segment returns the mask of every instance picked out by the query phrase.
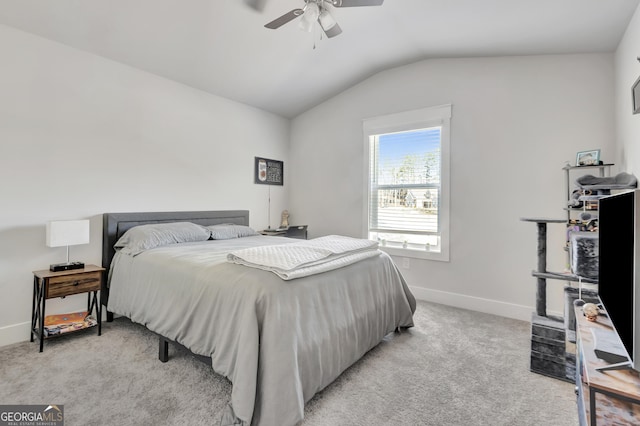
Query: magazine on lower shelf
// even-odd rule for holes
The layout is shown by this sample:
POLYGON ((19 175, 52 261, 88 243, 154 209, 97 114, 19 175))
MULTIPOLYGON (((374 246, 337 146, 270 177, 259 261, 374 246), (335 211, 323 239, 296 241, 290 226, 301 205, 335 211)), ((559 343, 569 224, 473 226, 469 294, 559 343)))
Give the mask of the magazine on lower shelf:
POLYGON ((97 323, 95 316, 91 315, 86 311, 79 312, 46 316, 44 320, 44 336, 49 337, 95 326, 97 323))

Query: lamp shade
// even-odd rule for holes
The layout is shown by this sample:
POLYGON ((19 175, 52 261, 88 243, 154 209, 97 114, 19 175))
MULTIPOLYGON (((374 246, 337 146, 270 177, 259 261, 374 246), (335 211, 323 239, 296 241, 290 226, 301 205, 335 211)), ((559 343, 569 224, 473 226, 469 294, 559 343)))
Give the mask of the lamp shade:
POLYGON ((68 221, 51 221, 46 224, 46 246, 51 247, 68 246, 72 245, 87 244, 90 242, 90 220, 70 220, 68 221))

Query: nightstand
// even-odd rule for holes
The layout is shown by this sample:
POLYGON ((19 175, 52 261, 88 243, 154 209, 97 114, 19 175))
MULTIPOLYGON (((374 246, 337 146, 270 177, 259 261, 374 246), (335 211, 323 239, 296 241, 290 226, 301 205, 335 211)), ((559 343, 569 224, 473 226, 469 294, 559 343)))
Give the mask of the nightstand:
POLYGON ((303 239, 307 239, 307 225, 303 225, 301 226, 291 226, 287 229, 286 234, 285 236, 291 238, 303 239))
POLYGON ((292 238, 303 239, 307 239, 307 225, 303 225, 301 226, 289 226, 288 228, 280 230, 266 230, 260 231, 260 234, 267 236, 282 236, 292 238))
POLYGON ((40 341, 40 352, 43 352, 43 344, 45 339, 61 335, 44 336, 46 300, 49 299, 83 293, 87 293, 87 309, 89 316, 95 308, 97 320, 98 335, 101 335, 101 308, 97 295, 101 288, 105 269, 94 265, 87 265, 82 269, 54 272, 47 270, 34 271, 32 309, 32 316, 30 342, 34 342, 34 337, 38 337, 40 341))

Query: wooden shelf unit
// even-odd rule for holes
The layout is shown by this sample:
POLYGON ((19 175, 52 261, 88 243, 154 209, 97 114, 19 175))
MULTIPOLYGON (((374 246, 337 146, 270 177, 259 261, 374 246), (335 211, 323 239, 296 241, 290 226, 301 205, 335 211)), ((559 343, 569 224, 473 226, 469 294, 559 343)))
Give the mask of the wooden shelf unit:
MULTIPOLYGON (((584 171, 588 169, 597 169, 599 178, 600 177, 610 176, 611 167, 615 165, 612 163, 583 166, 567 166, 563 167, 565 174, 566 200, 570 200, 572 195, 573 187, 571 179, 571 171, 581 171, 586 173, 583 174, 588 174, 590 173, 584 171)), ((597 209, 590 209, 585 207, 579 208, 571 208, 565 207, 567 214, 567 223, 572 219, 571 213, 578 212, 585 212, 597 215, 597 209)))

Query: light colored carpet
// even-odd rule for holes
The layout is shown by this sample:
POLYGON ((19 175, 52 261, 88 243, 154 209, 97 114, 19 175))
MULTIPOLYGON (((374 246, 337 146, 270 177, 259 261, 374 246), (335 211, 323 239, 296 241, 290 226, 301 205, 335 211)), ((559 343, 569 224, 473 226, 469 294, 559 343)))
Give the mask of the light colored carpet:
MULTIPOLYGON (((523 322, 419 301, 415 319, 416 326, 404 333, 391 335, 306 405, 304 426, 361 425, 536 425, 573 426, 578 424, 573 385, 529 372, 530 324, 523 322)), ((0 404, 64 404, 65 425, 215 425, 230 397, 231 383, 188 353, 171 348, 169 363, 161 363, 157 358, 158 340, 152 333, 126 319, 118 319, 112 323, 104 323, 101 338, 92 331, 46 341, 44 353, 39 353, 37 343, 24 342, 0 348, 0 404)))

